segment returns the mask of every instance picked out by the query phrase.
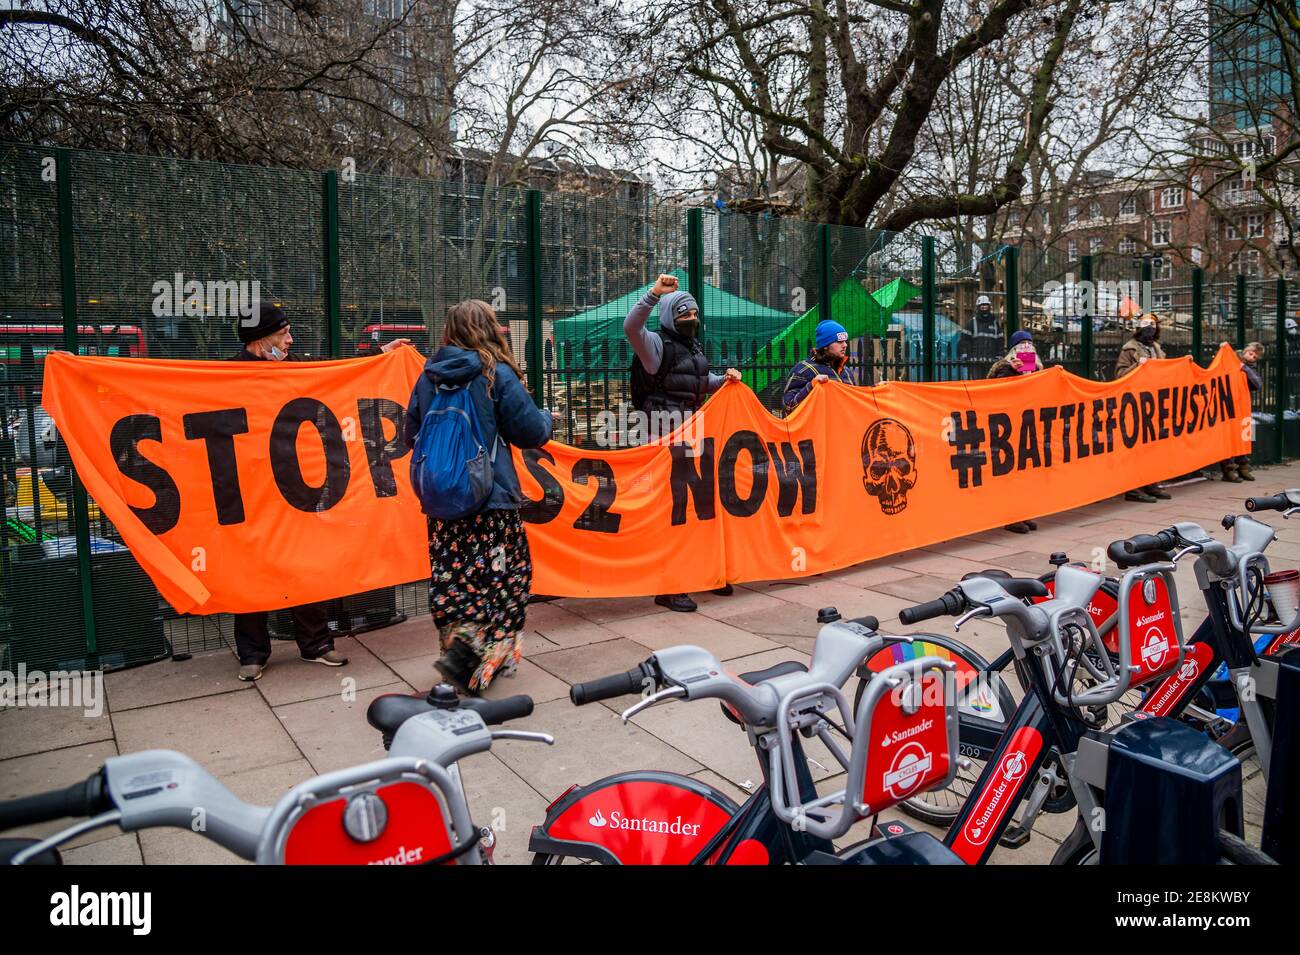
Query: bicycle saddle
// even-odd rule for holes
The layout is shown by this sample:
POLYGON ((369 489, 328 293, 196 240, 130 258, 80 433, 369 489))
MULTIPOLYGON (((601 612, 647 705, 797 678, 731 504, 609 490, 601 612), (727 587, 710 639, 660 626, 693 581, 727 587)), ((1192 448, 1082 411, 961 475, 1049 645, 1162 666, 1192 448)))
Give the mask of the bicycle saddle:
POLYGON ((993 580, 1010 595, 1019 598, 1046 597, 1050 595, 1044 583, 1036 578, 1022 578, 1012 577, 1008 572, 997 569, 984 570, 986 571, 971 572, 963 576, 960 580, 965 581, 978 577, 982 577, 993 580))
POLYGON ((807 672, 807 666, 799 661, 790 660, 781 662, 767 668, 739 674, 739 678, 750 685, 756 685, 764 681, 795 672, 807 672))

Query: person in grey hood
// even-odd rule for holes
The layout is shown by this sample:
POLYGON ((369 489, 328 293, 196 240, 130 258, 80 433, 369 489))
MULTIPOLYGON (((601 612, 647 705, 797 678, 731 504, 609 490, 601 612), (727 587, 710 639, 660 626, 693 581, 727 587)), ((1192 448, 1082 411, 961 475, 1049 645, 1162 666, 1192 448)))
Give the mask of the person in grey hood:
MULTIPOLYGON (((435 664, 445 677, 464 691, 478 696, 498 673, 513 675, 521 658, 523 630, 532 577, 531 555, 518 508, 524 500, 509 449, 502 447, 493 460, 494 484, 480 512, 454 521, 429 517, 430 605, 443 657, 435 664)), ((427 363, 409 401, 403 432, 406 445, 412 448, 439 384, 468 385, 485 446, 496 448, 498 441, 521 448, 539 448, 551 438, 554 416, 534 405, 522 381, 522 374, 506 344, 495 311, 482 300, 468 300, 452 306, 447 314, 442 347, 427 363)))
MULTIPOLYGON (((652 434, 667 434, 673 425, 660 426, 666 418, 678 424, 697 411, 709 396, 727 382, 741 380, 739 371, 729 367, 723 375, 710 372, 708 359, 700 342, 701 318, 699 305, 689 292, 680 289, 677 277, 661 273, 653 286, 631 309, 624 322, 624 333, 634 353, 631 371, 632 404, 649 417, 652 434), (651 331, 644 326, 657 305, 659 327, 651 331)), ((698 605, 686 594, 656 595, 654 603, 679 612, 694 612, 698 605)), ((728 584, 714 593, 729 595, 733 588, 728 584)))

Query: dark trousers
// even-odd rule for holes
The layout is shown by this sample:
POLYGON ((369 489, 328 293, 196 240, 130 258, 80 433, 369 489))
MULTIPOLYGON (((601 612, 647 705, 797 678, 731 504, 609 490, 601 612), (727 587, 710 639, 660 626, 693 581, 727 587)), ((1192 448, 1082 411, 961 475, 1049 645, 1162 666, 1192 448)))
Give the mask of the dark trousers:
MULTIPOLYGON (((302 605, 291 609, 294 634, 301 656, 308 658, 318 657, 334 648, 333 636, 327 625, 328 615, 327 603, 320 602, 302 605)), ((268 612, 234 614, 234 629, 237 654, 242 665, 265 665, 271 654, 271 641, 268 629, 268 612)))

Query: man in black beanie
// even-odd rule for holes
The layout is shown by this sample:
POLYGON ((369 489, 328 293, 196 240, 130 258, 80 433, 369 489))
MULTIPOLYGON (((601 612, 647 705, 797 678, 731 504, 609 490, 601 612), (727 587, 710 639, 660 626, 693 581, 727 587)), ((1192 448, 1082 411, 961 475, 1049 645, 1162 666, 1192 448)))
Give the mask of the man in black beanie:
MULTIPOLYGON (((273 361, 298 360, 289 354, 293 341, 287 316, 279 304, 260 301, 254 304, 249 315, 240 320, 236 333, 244 347, 230 360, 241 361, 273 361)), ((328 627, 328 607, 323 601, 291 607, 294 634, 302 660, 332 667, 344 666, 349 661, 334 648, 333 636, 328 627)), ((251 682, 260 678, 271 654, 271 644, 268 628, 268 611, 234 614, 235 651, 240 663, 238 678, 242 681, 251 682)), ((383 353, 409 343, 408 339, 397 339, 382 346, 383 353)))

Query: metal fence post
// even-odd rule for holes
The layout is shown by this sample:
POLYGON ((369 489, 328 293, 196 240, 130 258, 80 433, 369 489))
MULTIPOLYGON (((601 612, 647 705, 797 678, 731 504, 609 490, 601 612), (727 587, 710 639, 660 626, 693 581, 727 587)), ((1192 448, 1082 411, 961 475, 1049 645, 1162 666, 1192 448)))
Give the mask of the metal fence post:
POLYGON ((1011 335, 1020 328, 1019 303, 1019 248, 1015 246, 1008 246, 1005 252, 1006 259, 1005 270, 1006 314, 1006 341, 1008 348, 1011 335))
POLYGON ((690 208, 687 214, 688 270, 687 268, 688 289, 698 304, 702 313, 704 308, 703 293, 703 229, 702 208, 690 208))
POLYGON ((1245 296, 1246 288, 1245 277, 1242 273, 1236 276, 1235 287, 1236 298, 1235 305, 1236 333, 1236 347, 1239 351, 1245 347, 1246 339, 1246 300, 1245 296))
POLYGON ((833 320, 832 292, 831 225, 823 223, 818 226, 819 272, 819 320, 833 320))
POLYGON ((541 191, 528 189, 526 196, 527 261, 529 274, 527 312, 528 317, 527 362, 527 376, 534 401, 539 407, 543 405, 544 373, 544 338, 542 277, 541 191))
POLYGON ((1285 278, 1278 277, 1277 281, 1276 294, 1276 339, 1275 352, 1276 374, 1275 419, 1274 437, 1275 445, 1275 458, 1278 463, 1284 460, 1285 448, 1286 370, 1286 350, 1287 282, 1285 278))
POLYGON ((936 324, 935 317, 936 291, 936 269, 935 240, 933 236, 922 236, 922 380, 928 382, 936 381, 936 324))
MULTIPOLYGON (((55 152, 61 288, 64 346, 74 355, 78 354, 77 294, 73 214, 71 154, 67 148, 56 148, 55 152)), ((94 609, 87 493, 75 469, 70 466, 74 525, 82 608, 82 618, 86 652, 90 656, 97 653, 97 639, 94 609)), ((40 499, 36 483, 38 471, 34 455, 31 463, 34 505, 39 509, 40 499)))
POLYGON ((1094 316, 1098 305, 1094 280, 1093 255, 1082 255, 1080 259, 1080 281, 1088 291, 1088 306, 1081 317, 1081 333, 1080 344, 1082 377, 1090 380, 1094 377, 1095 360, 1093 335, 1094 329, 1094 316))
POLYGON ((324 227, 324 308, 327 325, 326 334, 326 345, 328 357, 336 359, 341 357, 342 346, 341 315, 341 283, 339 249, 339 180, 337 170, 328 170, 323 175, 324 227))
POLYGON ((1200 268, 1193 268, 1191 277, 1192 281, 1191 291, 1192 301, 1192 330, 1191 349, 1194 362, 1200 364, 1202 360, 1202 344, 1204 297, 1203 291, 1204 279, 1204 271, 1200 268))

